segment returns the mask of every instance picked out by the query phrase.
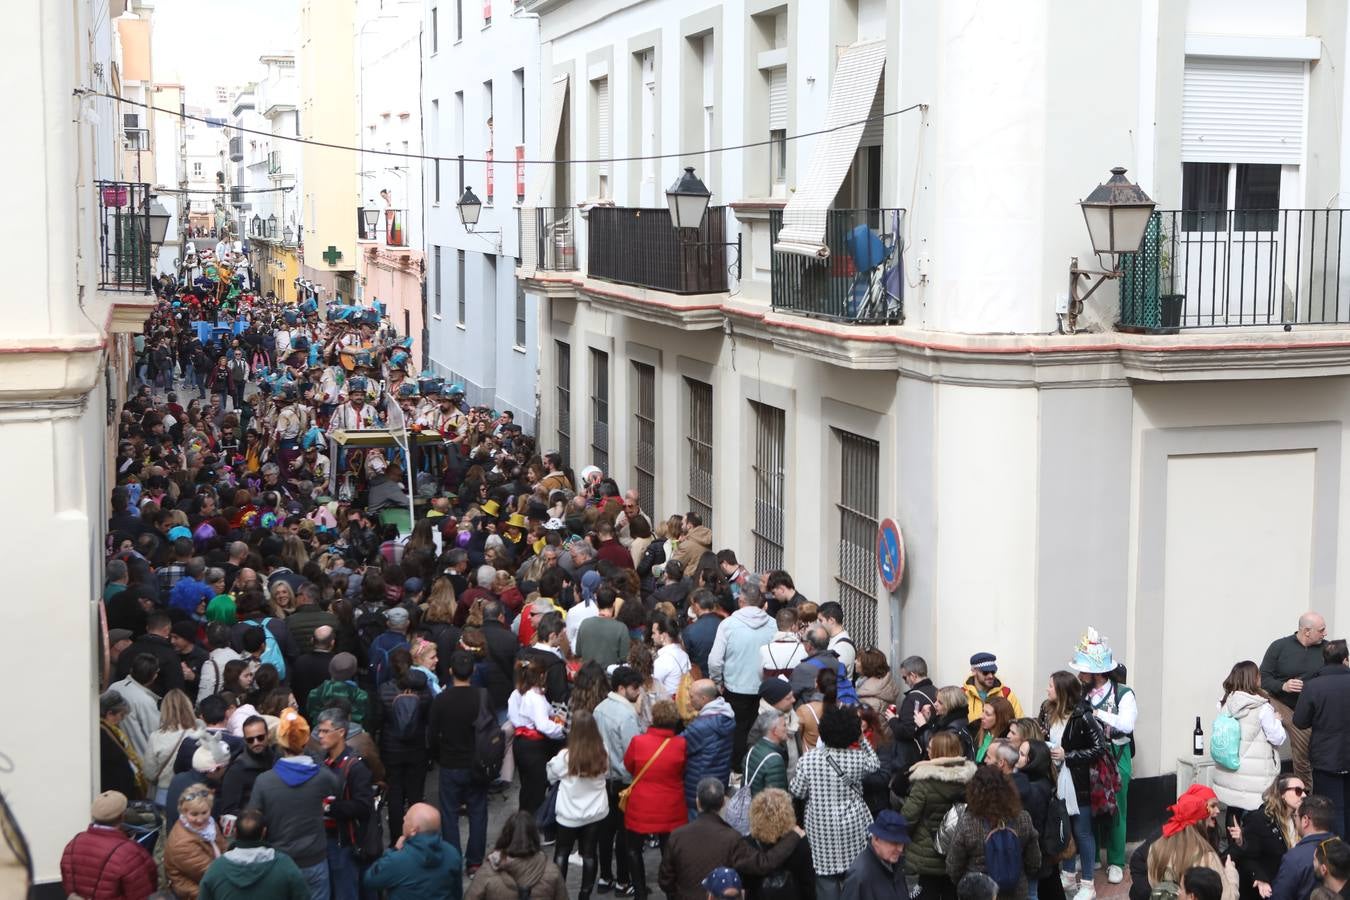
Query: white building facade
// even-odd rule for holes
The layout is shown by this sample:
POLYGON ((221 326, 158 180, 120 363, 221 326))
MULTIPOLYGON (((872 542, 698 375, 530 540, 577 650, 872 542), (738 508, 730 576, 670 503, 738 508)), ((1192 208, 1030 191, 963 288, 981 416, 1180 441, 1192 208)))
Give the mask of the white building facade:
POLYGON ((423 166, 415 156, 422 152, 423 130, 420 84, 424 16, 422 0, 358 0, 356 22, 357 86, 356 109, 360 134, 358 234, 360 301, 370 304, 379 303, 398 332, 414 338, 413 359, 421 363, 426 344, 424 331, 423 166))
MULTIPOLYGON (((43 138, 14 143, 11 160, 29 175, 13 182, 13 200, 30 212, 0 225, 7 247, 26 247, 25 263, 37 287, 6 306, 6 330, 0 341, 0 459, 11 474, 0 490, 7 508, 21 512, 0 526, 0 538, 23 554, 23 564, 13 567, 0 674, 12 687, 41 678, 41 691, 6 690, 0 698, 0 712, 7 724, 1 744, 0 790, 25 836, 36 880, 60 897, 60 858, 65 842, 88 825, 90 802, 98 791, 98 696, 106 639, 99 616, 110 486, 106 474, 115 451, 116 419, 131 372, 131 333, 139 332, 155 301, 148 290, 150 252, 123 254, 102 235, 132 235, 126 218, 138 208, 152 177, 133 186, 125 181, 119 160, 123 128, 114 100, 76 93, 82 89, 115 95, 120 81, 111 32, 125 2, 56 4, 25 0, 6 7, 17 39, 0 64, 5 83, 27 87, 16 93, 10 122, 23 133, 43 138)), ((23 896, 7 881, 6 896, 23 896)))
POLYGON ((666 1, 587 3, 535 0, 524 7, 541 17, 543 126, 529 156, 586 162, 531 170, 528 195, 542 210, 519 275, 540 308, 541 445, 560 447, 575 470, 593 462, 642 495, 656 519, 693 510, 754 570, 786 569, 811 600, 841 600, 854 642, 884 648, 894 661, 918 652, 940 683, 961 683, 972 652, 997 652, 1001 675, 1033 710, 1089 625, 1108 636, 1140 696, 1135 809, 1169 788, 1197 716, 1209 725, 1220 683, 1236 660, 1259 657, 1308 607, 1324 612, 1334 634, 1350 623, 1350 572, 1338 534, 1350 508, 1344 469, 1350 414, 1350 282, 1339 271, 1340 209, 1350 168, 1344 75, 1331 65, 1347 42, 1346 9, 1318 3, 1043 4, 996 9, 968 2, 739 0, 702 8, 666 1), (1090 296, 1074 334, 1063 334, 1071 258, 1096 269, 1078 203, 1119 164, 1158 202, 1155 217, 1125 275, 1090 296), (676 236, 662 192, 690 165, 713 195, 699 232, 676 236), (886 592, 877 573, 877 527, 889 517, 903 532, 909 567, 897 592, 886 592))
POLYGON ((265 67, 265 75, 255 87, 256 108, 265 122, 263 129, 273 136, 260 141, 266 148, 264 167, 266 192, 253 195, 254 213, 258 218, 258 231, 250 230, 249 238, 253 264, 260 277, 260 290, 273 292, 282 299, 289 300, 296 298, 295 280, 300 273, 295 249, 300 239, 302 188, 300 176, 301 145, 289 139, 300 135, 297 109, 298 91, 294 56, 290 54, 270 54, 259 58, 265 67))
POLYGON ((516 272, 522 252, 522 235, 532 224, 533 210, 526 207, 526 166, 516 164, 528 147, 538 145, 539 113, 546 106, 538 73, 538 21, 507 0, 426 0, 423 43, 423 104, 427 153, 442 159, 425 165, 428 354, 431 368, 450 381, 463 384, 468 402, 510 411, 528 431, 534 427, 537 406, 536 389, 540 340, 538 301, 517 282, 516 272), (462 224, 455 204, 469 187, 482 202, 481 220, 471 233, 462 224))

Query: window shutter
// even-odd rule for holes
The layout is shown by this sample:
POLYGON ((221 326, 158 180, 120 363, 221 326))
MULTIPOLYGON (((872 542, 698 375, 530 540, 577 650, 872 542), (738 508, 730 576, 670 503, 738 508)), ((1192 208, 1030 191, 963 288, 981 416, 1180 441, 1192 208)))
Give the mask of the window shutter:
POLYGON ((1305 104, 1306 65, 1304 61, 1200 57, 1188 57, 1185 63, 1182 134, 1182 161, 1191 162, 1302 164, 1305 104))
MULTIPOLYGON (((597 158, 601 160, 608 160, 611 154, 610 98, 608 78, 604 78, 597 81, 596 87, 597 117, 597 158)), ((609 174, 609 162, 599 162, 599 169, 602 174, 609 174)))
POLYGON ((787 113, 788 103, 788 97, 786 67, 781 66, 770 70, 769 97, 769 130, 786 130, 788 117, 787 113))
POLYGON ((862 136, 859 142, 860 147, 882 146, 886 119, 880 118, 885 112, 884 89, 884 81, 877 88, 868 115, 868 120, 865 125, 862 136))

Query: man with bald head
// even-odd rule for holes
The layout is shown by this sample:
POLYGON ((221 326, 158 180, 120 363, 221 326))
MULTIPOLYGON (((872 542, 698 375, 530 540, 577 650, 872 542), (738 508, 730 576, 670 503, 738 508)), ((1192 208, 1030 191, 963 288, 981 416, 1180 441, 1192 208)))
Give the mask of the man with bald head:
POLYGON ((312 649, 296 658, 291 671, 291 688, 300 709, 307 709, 307 700, 310 692, 328 679, 331 663, 333 658, 336 632, 335 627, 328 625, 321 625, 314 629, 312 637, 312 649))
POLYGON ((1271 697, 1273 706, 1289 734, 1295 774, 1312 790, 1312 770, 1309 758, 1310 729, 1296 728, 1293 723, 1293 713, 1304 686, 1304 680, 1323 667, 1323 651, 1327 630, 1325 619, 1320 613, 1309 611, 1300 616, 1295 634, 1281 637, 1270 644, 1260 666, 1261 686, 1271 697))
POLYGON ((365 873, 362 879, 365 889, 373 891, 385 890, 389 900, 457 900, 461 897, 461 857, 459 851, 441 838, 441 819, 437 808, 425 803, 415 803, 405 813, 401 837, 365 873))
POLYGON ((220 566, 225 572, 225 582, 227 591, 233 590, 234 582, 239 572, 243 567, 249 551, 248 545, 242 541, 236 541, 229 544, 229 561, 220 566))
POLYGON ((686 758, 684 780, 686 800, 691 818, 697 814, 697 786, 704 777, 715 777, 726 786, 731 772, 734 736, 736 726, 734 712, 728 702, 720 696, 717 685, 710 679, 700 679, 691 685, 690 697, 697 714, 683 732, 686 744, 686 758))
POLYGON ((242 591, 246 590, 259 588, 259 582, 257 572, 251 568, 245 567, 238 570, 231 588, 231 593, 237 598, 242 591))

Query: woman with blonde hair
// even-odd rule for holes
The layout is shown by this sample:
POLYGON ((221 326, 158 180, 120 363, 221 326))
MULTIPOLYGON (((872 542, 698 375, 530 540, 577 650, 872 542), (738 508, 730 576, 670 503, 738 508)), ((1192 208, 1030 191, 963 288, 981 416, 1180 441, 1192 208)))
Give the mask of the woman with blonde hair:
POLYGON ((422 672, 426 678, 428 690, 433 698, 441 692, 442 688, 436 670, 439 659, 439 648, 435 642, 422 638, 415 638, 411 651, 412 669, 422 672))
POLYGON ((310 555, 302 539, 295 535, 287 535, 283 541, 283 546, 280 556, 283 564, 293 572, 299 574, 309 561, 310 555))
POLYGON ((276 617, 283 619, 295 610, 296 602, 295 592, 290 583, 282 579, 278 579, 269 585, 270 601, 276 617))
POLYGON ((166 801, 169 785, 175 773, 173 763, 183 742, 197 726, 191 702, 182 690, 172 689, 165 694, 160 709, 160 725, 157 731, 151 734, 149 748, 144 761, 145 773, 154 791, 154 802, 162 809, 166 801))
POLYGON ((177 820, 169 829, 164 855, 164 869, 174 896, 180 900, 196 900, 199 894, 199 884, 208 867, 226 851, 226 841, 211 814, 214 798, 213 792, 204 784, 193 784, 184 790, 178 799, 177 820))
MULTIPOLYGON (((815 894, 814 886, 815 878, 809 841, 803 836, 791 854, 780 868, 766 876, 742 876, 747 900, 811 900, 815 894)), ((749 814, 750 833, 744 840, 753 849, 767 852, 795 829, 796 821, 791 794, 781 788, 766 788, 755 795, 751 803, 749 814)))
POLYGON ((1227 864, 1222 861, 1202 829, 1212 826, 1219 812, 1219 801, 1212 790, 1202 785, 1192 785, 1169 809, 1173 816, 1164 824, 1161 837, 1154 841, 1147 854, 1147 872, 1150 885, 1156 886, 1166 882, 1180 884, 1182 876, 1192 866, 1203 866, 1218 873, 1223 883, 1222 900, 1236 900, 1238 893, 1238 872, 1231 858, 1227 864))
POLYGON ((1274 779, 1263 793, 1261 806, 1245 814, 1240 825, 1234 824, 1229 826, 1230 852, 1238 866, 1240 896, 1245 900, 1268 897, 1285 853, 1298 842, 1297 816, 1307 792, 1304 782, 1297 775, 1289 774, 1274 779))

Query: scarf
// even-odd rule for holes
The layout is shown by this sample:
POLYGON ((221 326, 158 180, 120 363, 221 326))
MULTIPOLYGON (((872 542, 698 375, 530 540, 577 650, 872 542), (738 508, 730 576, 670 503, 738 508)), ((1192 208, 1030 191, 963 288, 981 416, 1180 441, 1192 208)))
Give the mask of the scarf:
POLYGON ((221 856, 217 843, 217 827, 214 818, 208 818, 206 825, 200 830, 193 828, 186 817, 180 814, 179 823, 192 833, 202 838, 212 850, 214 856, 221 856))
POLYGON ((137 752, 119 726, 111 725, 105 720, 100 720, 100 725, 114 740, 124 752, 135 775, 135 781, 142 797, 149 796, 149 783, 143 771, 143 765, 137 752))

